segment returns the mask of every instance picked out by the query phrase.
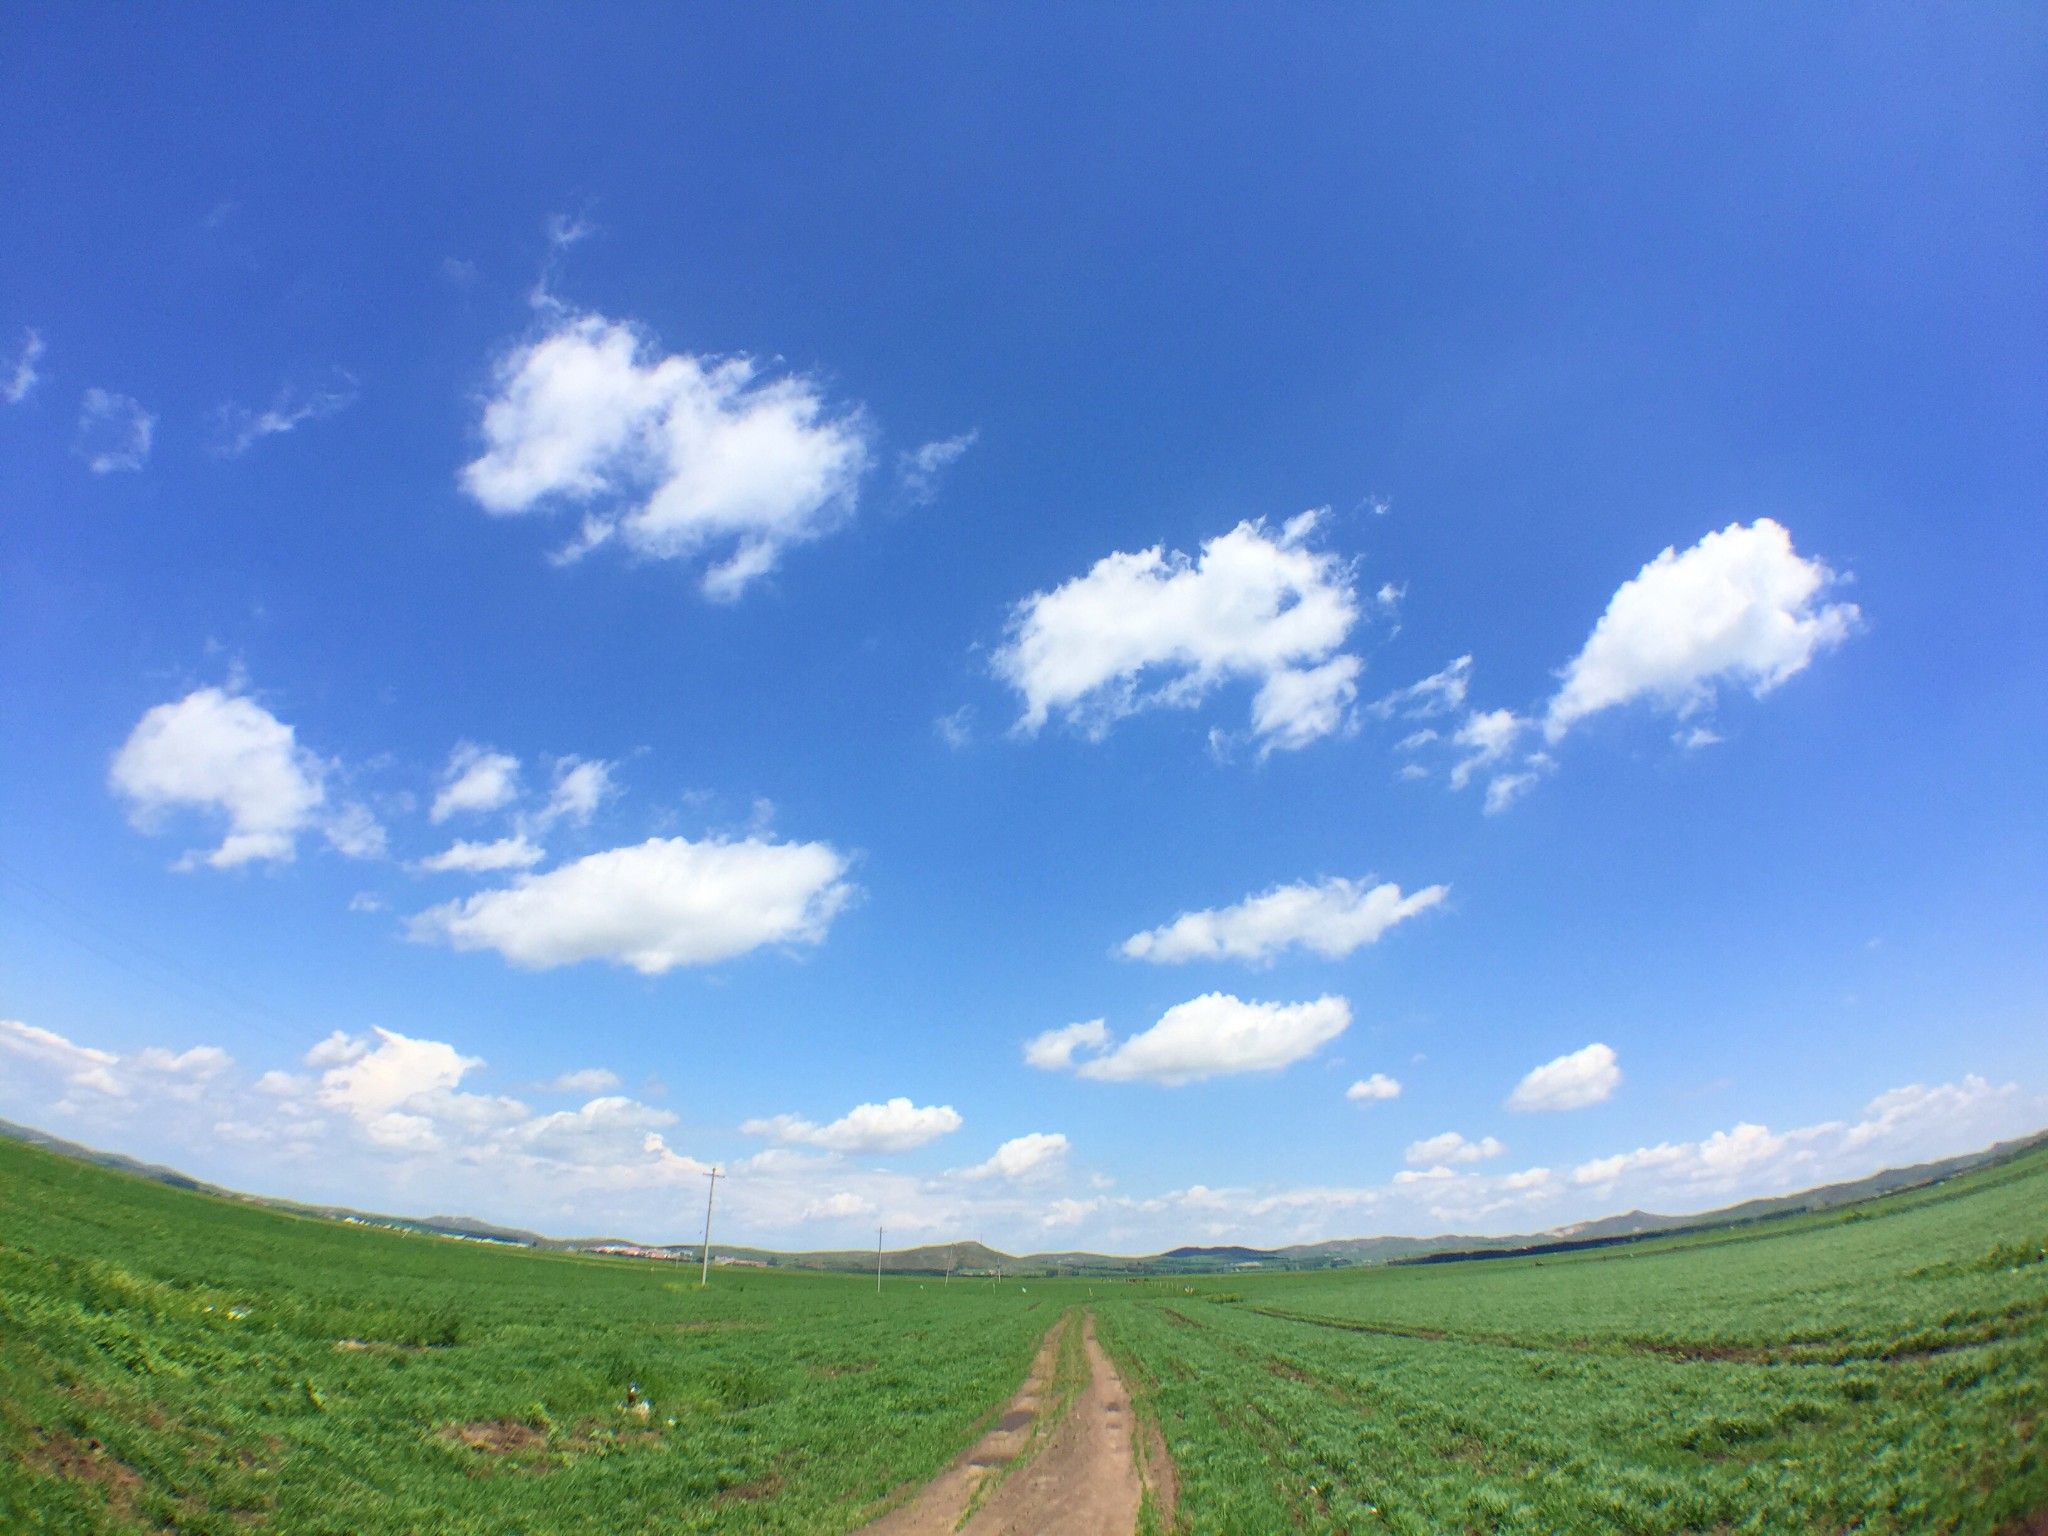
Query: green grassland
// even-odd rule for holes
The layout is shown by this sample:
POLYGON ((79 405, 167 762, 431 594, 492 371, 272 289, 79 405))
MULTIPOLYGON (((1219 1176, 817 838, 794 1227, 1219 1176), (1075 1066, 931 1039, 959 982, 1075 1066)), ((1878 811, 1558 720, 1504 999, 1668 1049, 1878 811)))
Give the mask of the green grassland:
POLYGON ((1562 1255, 1188 1285, 1179 1301, 1106 1310, 1101 1323, 1135 1373, 1178 1461, 1183 1503, 1196 1530, 1277 1531, 1296 1525, 1353 1532, 1989 1531, 2048 1508, 2048 1150, 2036 1150, 2002 1167, 1836 1212, 1686 1238, 1562 1255))
POLYGON ((1044 1333, 1066 1306, 1086 1305, 1178 1464, 1178 1527, 1194 1532, 1992 1532, 2048 1509, 2048 1148, 1931 1187, 1814 1216, 1571 1254, 1304 1274, 1139 1281, 888 1280, 724 1268, 706 1291, 683 1266, 507 1249, 292 1217, 0 1142, 0 1532, 845 1531, 944 1464, 1014 1389, 1044 1333), (626 1404, 634 1381, 651 1406, 644 1416, 626 1404))

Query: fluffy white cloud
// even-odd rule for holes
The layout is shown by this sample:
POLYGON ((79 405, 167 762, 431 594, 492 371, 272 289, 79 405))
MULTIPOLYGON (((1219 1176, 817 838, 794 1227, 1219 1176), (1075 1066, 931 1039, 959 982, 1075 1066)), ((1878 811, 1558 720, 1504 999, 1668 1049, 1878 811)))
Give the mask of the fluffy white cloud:
POLYGON ((901 454, 898 461, 898 478, 907 496, 915 502, 927 503, 935 498, 939 479, 946 468, 959 459, 979 439, 977 429, 950 438, 928 442, 901 454))
POLYGON ((1436 1165, 1473 1163, 1498 1157, 1506 1151, 1505 1145, 1489 1135, 1473 1142, 1454 1130, 1411 1143, 1405 1151, 1405 1161, 1413 1167, 1431 1167, 1436 1165))
POLYGON ((96 388, 87 389, 82 398, 74 447, 94 474, 141 470, 149 458, 157 418, 132 397, 96 388))
POLYGON ((260 412, 234 404, 223 406, 216 415, 221 435, 214 450, 223 457, 238 457, 267 437, 286 434, 309 421, 325 418, 346 409, 356 398, 355 380, 343 373, 332 388, 314 392, 281 391, 272 405, 260 412))
POLYGON ((32 328, 24 332, 24 339, 12 365, 6 371, 5 382, 0 384, 0 399, 9 404, 19 404, 32 393, 40 377, 37 365, 45 350, 45 345, 39 333, 32 328))
POLYGON ((56 1107, 66 1112, 80 1108, 80 1101, 70 1098, 67 1090, 83 1090, 107 1099, 130 1100, 154 1094, 186 1102, 197 1098, 234 1065, 226 1051, 211 1045, 194 1046, 180 1052, 152 1046, 129 1055, 77 1044, 60 1034, 16 1020, 0 1019, 0 1055, 14 1058, 25 1069, 56 1078, 66 1086, 68 1096, 56 1107))
POLYGON ((394 1031, 377 1028, 377 1045, 358 1040, 330 1043, 329 1055, 347 1051, 346 1059, 329 1067, 322 1076, 319 1093, 323 1102, 362 1118, 373 1118, 422 1095, 454 1088, 469 1071, 483 1064, 479 1058, 463 1056, 447 1043, 407 1037, 394 1031))
POLYGON ((816 944, 852 896, 845 857, 824 843, 779 843, 757 837, 728 841, 672 837, 595 853, 542 874, 430 909, 412 919, 412 936, 465 949, 490 948, 521 967, 541 969, 593 959, 611 960, 652 976, 681 966, 717 963, 768 944, 816 944))
POLYGON ((915 1106, 908 1097, 894 1097, 883 1103, 862 1103, 837 1120, 823 1125, 789 1114, 746 1120, 740 1128, 744 1134, 769 1138, 783 1144, 810 1146, 841 1153, 903 1152, 919 1147, 960 1128, 963 1118, 949 1106, 915 1106))
POLYGON ((1281 1069, 1310 1055, 1348 1028, 1351 1016, 1348 1001, 1335 995, 1297 1004, 1245 1001, 1226 993, 1210 993, 1170 1007, 1152 1027, 1112 1046, 1102 1021, 1070 1026, 1034 1038, 1026 1047, 1026 1063, 1048 1070, 1069 1069, 1086 1078, 1109 1081, 1142 1080, 1177 1086, 1219 1076, 1281 1069), (1095 1053, 1076 1063, 1076 1052, 1085 1048, 1095 1053))
POLYGON ((511 514, 564 506, 591 507, 569 558, 617 537, 642 556, 688 559, 713 548, 726 550, 702 580, 706 595, 728 600, 775 567, 784 548, 830 532, 852 512, 870 448, 858 411, 831 412, 816 384, 800 375, 761 380, 753 360, 660 353, 638 328, 597 315, 550 312, 547 332, 502 359, 482 418, 485 452, 462 472, 467 492, 492 514, 511 514))
POLYGON ((116 1053, 76 1044, 60 1034, 16 1020, 0 1020, 0 1051, 62 1078, 69 1085, 113 1097, 124 1096, 127 1091, 115 1072, 121 1061, 116 1053))
POLYGON ((1929 1086, 1916 1083, 1882 1093, 1865 1107, 1863 1119, 1849 1126, 1843 1134, 1843 1146, 1852 1152, 1874 1144, 1903 1145, 1921 1149, 1940 1146, 1944 1134, 1952 1136, 1951 1127, 2002 1120, 2011 1125, 2011 1114, 2018 1104, 2018 1088, 2013 1084, 1994 1086, 1981 1076, 1969 1075, 1962 1082, 1929 1086))
POLYGON ((1057 1171, 1064 1165, 1069 1149, 1068 1137, 1058 1133, 1030 1133, 1004 1142, 986 1162, 961 1171, 960 1176, 971 1179, 995 1178, 1021 1180, 1040 1178, 1057 1171))
POLYGON ((295 856, 297 835, 320 824, 338 850, 353 856, 374 856, 383 850, 383 831, 365 809, 353 804, 325 813, 327 764, 297 743, 294 729, 245 696, 210 687, 146 711, 113 760, 109 784, 129 804, 132 820, 148 831, 173 809, 192 808, 224 814, 228 829, 218 849, 186 857, 221 869, 259 860, 285 861, 295 856))
POLYGON ((1346 1091, 1346 1099, 1353 1102, 1379 1102, 1397 1098, 1403 1090, 1399 1081, 1383 1073, 1374 1073, 1368 1078, 1354 1081, 1346 1091))
POLYGON ((1596 1042, 1539 1066, 1524 1076, 1506 1101, 1507 1108, 1520 1111, 1573 1110, 1601 1103, 1610 1098, 1623 1079, 1615 1052, 1605 1044, 1596 1042))
POLYGON ((458 814, 484 813, 502 808, 518 796, 521 765, 517 757, 464 741, 453 750, 443 774, 442 784, 430 808, 430 819, 437 825, 458 814))
POLYGON ((1043 1032, 1025 1043, 1024 1059, 1028 1065, 1043 1070, 1064 1070, 1070 1068, 1077 1052, 1083 1050, 1098 1050, 1106 1048, 1109 1038, 1105 1019, 1098 1019, 1072 1024, 1043 1032))
POLYGON ((1798 556, 1786 529, 1770 518, 1710 533, 1682 553, 1668 547, 1617 591, 1580 652, 1564 670, 1562 684, 1546 708, 1545 734, 1555 742, 1580 720, 1601 710, 1645 698, 1684 716, 1711 704, 1718 683, 1734 680, 1763 695, 1804 669, 1817 653, 1838 644, 1851 633, 1860 615, 1854 604, 1818 601, 1838 578, 1823 562, 1798 556))
POLYGON ((1338 654, 1361 612, 1351 569, 1339 556, 1310 547, 1320 516, 1310 511, 1271 533, 1262 521, 1248 521, 1204 544, 1198 558, 1152 549, 1107 555, 1083 575, 1024 599, 1013 612, 1006 641, 993 659, 995 670, 1023 699, 1019 728, 1035 733, 1055 714, 1098 738, 1122 717, 1151 706, 1193 706, 1228 679, 1256 682, 1252 728, 1264 748, 1293 748, 1342 728, 1355 695, 1356 659, 1338 654))
POLYGON ((414 867, 424 872, 488 872, 529 868, 546 858, 545 851, 520 835, 484 842, 459 840, 441 852, 418 861, 414 867))
POLYGON ((587 1068, 566 1072, 541 1086, 553 1092, 598 1094, 617 1086, 620 1080, 617 1074, 605 1068, 587 1068))
POLYGON ((1405 896, 1394 882, 1376 884, 1334 877, 1315 882, 1279 886, 1229 907, 1180 914, 1172 923, 1128 938, 1120 948, 1125 957, 1162 963, 1225 958, 1262 963, 1290 947, 1304 948, 1333 960, 1380 939, 1391 927, 1439 904, 1448 893, 1448 885, 1433 885, 1405 896))

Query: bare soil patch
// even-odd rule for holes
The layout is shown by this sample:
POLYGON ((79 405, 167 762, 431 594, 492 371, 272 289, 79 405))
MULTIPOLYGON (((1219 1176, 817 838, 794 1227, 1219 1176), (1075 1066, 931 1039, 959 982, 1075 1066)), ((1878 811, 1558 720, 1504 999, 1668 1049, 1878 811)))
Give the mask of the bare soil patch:
POLYGON ((63 1432, 44 1436, 32 1459, 32 1466, 47 1475, 99 1487, 105 1493, 109 1510, 126 1519, 135 1519, 144 1482, 139 1472, 108 1453, 97 1439, 81 1439, 63 1432))
POLYGON ((545 1450, 548 1444, 545 1433, 531 1425, 516 1420, 500 1419, 444 1426, 440 1432, 443 1438, 480 1452, 497 1455, 506 1455, 545 1450))

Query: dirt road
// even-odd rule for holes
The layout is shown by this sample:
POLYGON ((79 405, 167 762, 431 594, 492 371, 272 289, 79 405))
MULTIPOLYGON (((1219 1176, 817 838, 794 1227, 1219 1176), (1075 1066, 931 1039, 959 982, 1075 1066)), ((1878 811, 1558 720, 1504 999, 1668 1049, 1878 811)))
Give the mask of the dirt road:
MULTIPOLYGON (((1134 1424, 1128 1391, 1096 1337, 1092 1314, 1084 1314, 1078 1324, 1089 1379, 1056 1422, 1041 1423, 1070 1317, 1063 1317, 1046 1338, 1024 1383, 994 1427, 908 1503, 863 1529, 861 1536, 1053 1536, 1132 1536, 1144 1490, 1133 1448, 1134 1424), (1001 1478, 976 1507, 975 1500, 986 1481, 1001 1478)), ((1165 1470, 1162 1445, 1147 1461, 1165 1470)))

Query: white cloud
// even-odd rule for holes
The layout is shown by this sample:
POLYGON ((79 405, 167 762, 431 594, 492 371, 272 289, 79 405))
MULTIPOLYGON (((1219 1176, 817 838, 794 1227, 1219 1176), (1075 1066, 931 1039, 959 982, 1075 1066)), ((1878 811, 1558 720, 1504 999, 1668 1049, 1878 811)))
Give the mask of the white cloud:
POLYGON ((1063 1167, 1069 1151, 1068 1137, 1058 1133, 1030 1133, 1004 1142, 984 1163, 961 1171, 960 1176, 969 1179, 997 1178, 1016 1181, 1042 1178, 1058 1171, 1063 1167))
MULTIPOLYGON (((1383 696, 1370 707, 1377 718, 1431 718, 1454 713, 1464 705, 1469 689, 1473 658, 1468 654, 1456 658, 1439 671, 1412 684, 1383 696)), ((1409 741, 1435 740, 1435 731, 1417 732, 1409 741)))
POLYGON ((1023 1058, 1028 1065, 1043 1070, 1063 1070, 1071 1068, 1076 1051, 1106 1049, 1109 1038, 1105 1020, 1098 1019, 1072 1024, 1043 1032, 1026 1042, 1023 1058))
POLYGON ((422 872, 487 872, 529 868, 546 858, 545 851, 520 835, 487 842, 459 840, 438 854, 417 861, 414 867, 422 872))
POLYGON ((603 803, 617 793, 612 774, 614 764, 601 760, 569 756, 555 763, 553 785, 549 801, 535 820, 544 828, 564 819, 577 826, 586 826, 603 803))
POLYGON ((1245 1001, 1229 994, 1210 993, 1173 1006, 1150 1028, 1112 1047, 1101 1020, 1041 1035, 1026 1045, 1026 1062, 1046 1070, 1070 1069, 1085 1078, 1109 1081, 1150 1081, 1176 1087, 1216 1076, 1279 1070, 1312 1054, 1350 1026, 1348 1001, 1332 995, 1297 1004, 1245 1001), (1074 1056, 1083 1047, 1096 1053, 1076 1064, 1074 1056))
POLYGON ((11 367, 7 370, 5 383, 0 385, 0 398, 9 404, 19 404, 31 394, 40 378, 37 364, 45 352, 45 345, 39 333, 33 329, 26 329, 21 347, 11 367))
POLYGON ((605 1068, 585 1068, 564 1073, 543 1085, 547 1090, 556 1092, 597 1094, 617 1086, 620 1080, 617 1074, 605 1068))
POLYGON ((323 1102, 363 1119, 374 1119, 424 1094, 453 1089, 469 1071, 481 1065, 481 1059, 463 1056, 447 1043, 407 1037, 394 1031, 377 1028, 378 1044, 357 1040, 329 1043, 348 1052, 347 1058, 326 1068, 318 1092, 323 1102))
POLYGON ((1506 1151, 1505 1145, 1489 1135, 1473 1142, 1454 1130, 1411 1143, 1405 1151, 1405 1161, 1412 1167, 1431 1167, 1435 1165, 1473 1163, 1498 1157, 1506 1151))
MULTIPOLYGON (((390 1033, 333 1034, 309 1051, 304 1069, 246 1076, 215 1047, 100 1049, 13 1020, 0 1023, 0 1114, 38 1124, 73 1116, 82 1140, 117 1125, 119 1149, 231 1185, 361 1208, 455 1211, 560 1234, 609 1231, 651 1239, 689 1235, 677 1212, 701 1209, 707 1160, 671 1149, 662 1133, 677 1122, 670 1111, 604 1092, 560 1113, 539 1113, 513 1099, 463 1089, 483 1066, 457 1045, 390 1033)), ((1095 1172, 1064 1167, 1045 1142, 1019 1136, 987 1163, 939 1175, 890 1170, 800 1142, 721 1162, 735 1177, 719 1186, 719 1234, 727 1241, 811 1247, 801 1233, 807 1220, 869 1218, 885 1222, 893 1239, 920 1232, 935 1240, 975 1237, 1021 1252, 1053 1225, 1072 1231, 1061 1243, 1129 1253, 1194 1241, 1274 1245, 1367 1230, 1527 1232, 1630 1207, 1686 1212, 1949 1155, 2036 1129, 2048 1113, 2048 1100, 1969 1076, 1953 1083, 1911 1084, 1876 1096, 1857 1117, 1779 1130, 1746 1120, 1697 1140, 1640 1148, 1559 1171, 1540 1167, 1490 1174, 1485 1158, 1410 1167, 1373 1186, 1193 1187, 1155 1195, 1125 1194, 1095 1172)), ((568 1091, 597 1087, 598 1069, 568 1091)))
POLYGON ((1524 1076, 1506 1101, 1506 1107, 1517 1111, 1570 1110, 1593 1106, 1609 1099, 1623 1080, 1615 1052, 1605 1044, 1597 1042, 1537 1067, 1524 1076))
POLYGON ((1465 753, 1451 769, 1450 784, 1453 789, 1462 789, 1479 770, 1501 759, 1512 749, 1529 722, 1507 708, 1470 713, 1452 738, 1453 745, 1465 753))
POLYGON ((1497 815, 1504 811, 1538 782, 1539 774, 1532 771, 1498 774, 1489 780, 1483 803, 1484 814, 1497 815))
POLYGON ((948 747, 956 751, 963 750, 972 743, 973 736, 972 723, 973 714, 971 705, 964 705, 949 713, 938 717, 934 722, 934 731, 948 747))
POLYGON ((91 387, 83 394, 74 448, 94 474, 141 470, 150 456, 156 418, 132 397, 91 387))
POLYGON ((58 1033, 16 1020, 0 1019, 0 1055, 13 1057, 23 1068, 59 1079, 67 1090, 65 1099, 54 1107, 65 1113, 88 1107, 68 1095, 70 1090, 82 1090, 109 1099, 128 1101, 156 1095, 175 1101, 194 1101, 234 1065, 231 1056, 221 1048, 209 1045, 194 1046, 180 1052, 150 1045, 131 1055, 80 1045, 58 1033))
POLYGON ((1345 1093, 1348 1101, 1367 1103, 1385 1101, 1396 1098, 1402 1093, 1402 1086, 1399 1081, 1383 1073, 1374 1073, 1368 1078, 1353 1082, 1345 1093))
POLYGON ((1293 748, 1342 727, 1355 691, 1356 662, 1338 654, 1360 613, 1351 570, 1338 556, 1309 547, 1321 515, 1310 511, 1270 534, 1263 521, 1248 521, 1204 544, 1198 558, 1153 548, 1103 557, 1084 575, 1019 602, 993 667, 1023 698, 1019 729, 1035 733, 1055 714, 1098 739, 1119 719, 1149 707, 1193 707, 1228 679, 1256 682, 1253 729, 1265 747, 1293 748))
POLYGON ((907 496, 918 503, 928 503, 935 498, 939 479, 945 469, 960 458, 978 439, 978 430, 972 430, 950 438, 928 442, 901 454, 898 461, 898 478, 907 496))
POLYGON ((236 404, 223 405, 216 415, 221 434, 214 450, 223 457, 239 457, 265 438, 288 433, 305 423, 337 414, 356 400, 355 379, 341 373, 334 388, 306 393, 283 389, 269 408, 258 412, 236 404))
POLYGON ((325 820, 323 831, 331 846, 348 858, 373 859, 384 857, 387 847, 386 830, 367 806, 357 802, 340 804, 325 820))
POLYGON ((303 1058, 304 1064, 310 1067, 326 1068, 351 1062, 366 1054, 369 1048, 367 1043, 340 1030, 335 1030, 308 1050, 303 1058))
POLYGON ((481 422, 486 451, 463 470, 463 486, 489 513, 505 515, 568 506, 591 507, 577 540, 565 553, 572 558, 617 536, 643 557, 684 558, 723 549, 703 579, 703 590, 714 599, 735 599, 751 581, 772 570, 786 547, 828 534, 852 513, 868 458, 868 433, 857 411, 831 413, 815 382, 798 375, 762 380, 752 359, 661 354, 637 328, 596 315, 549 311, 549 330, 500 362, 481 422))
POLYGON ((463 949, 491 948, 519 967, 543 969, 593 959, 609 960, 653 976, 680 966, 717 963, 769 944, 816 944, 852 896, 845 857, 824 843, 779 843, 755 837, 730 842, 672 837, 599 852, 514 884, 430 909, 412 919, 412 935, 463 949))
POLYGON ((1346 654, 1313 668, 1285 668, 1269 673, 1252 701, 1252 731, 1260 742, 1261 757, 1277 750, 1297 750, 1325 736, 1340 734, 1352 729, 1357 677, 1363 666, 1358 657, 1346 654))
POLYGON ((295 856, 297 835, 320 823, 337 849, 352 856, 374 856, 383 850, 382 830, 362 807, 348 804, 324 819, 326 763, 297 744, 294 730, 247 697, 210 686, 146 711, 112 762, 110 786, 128 802, 133 821, 147 831, 175 808, 215 811, 227 818, 228 830, 220 846, 207 855, 191 854, 185 859, 225 869, 258 860, 287 861, 295 856))
POLYGON ((826 1220, 843 1219, 871 1215, 876 1209, 872 1201, 861 1195, 848 1191, 841 1191, 806 1206, 801 1215, 802 1220, 826 1220))
POLYGON ((841 1153, 907 1152, 955 1131, 962 1125, 962 1117, 949 1106, 915 1106, 908 1097, 894 1097, 883 1103, 861 1103, 838 1120, 823 1125, 789 1114, 746 1120, 740 1127, 743 1134, 765 1137, 786 1145, 810 1146, 841 1153))
POLYGON ((1227 958, 1259 963, 1297 945, 1333 960, 1379 940, 1391 927, 1439 904, 1449 892, 1446 885, 1432 885, 1407 896, 1391 881, 1376 885, 1333 876, 1317 882, 1279 886, 1229 907, 1184 913, 1167 925, 1129 937, 1120 948, 1124 957, 1161 963, 1227 958))
POLYGON ((519 794, 520 761, 515 757, 465 740, 453 750, 444 772, 442 785, 431 805, 430 818, 437 825, 458 814, 484 813, 504 807, 519 794))
POLYGON ((1843 1136, 1843 1146, 1852 1151, 1874 1144, 1938 1146, 1945 1135, 1953 1139, 1952 1127, 2007 1116, 2017 1106, 2018 1090, 2014 1083, 1995 1087, 1981 1076, 1969 1075, 1962 1082, 1929 1086, 1916 1083, 1882 1093, 1865 1107, 1864 1118, 1848 1127, 1843 1136))
POLYGON ((1579 721, 1602 710, 1644 698, 1684 716, 1708 707, 1723 680, 1745 684, 1760 697, 1805 668, 1817 653, 1838 644, 1852 632, 1860 616, 1854 604, 1817 601, 1839 579, 1823 562, 1798 556, 1787 531, 1770 518, 1709 533, 1682 554, 1669 546, 1616 591, 1581 651, 1564 669, 1562 685, 1548 705, 1543 726, 1554 742, 1579 721))
POLYGON ((115 1073, 121 1059, 116 1053, 75 1044, 60 1034, 16 1020, 0 1019, 0 1050, 62 1078, 67 1084, 111 1097, 122 1097, 128 1092, 115 1073))

